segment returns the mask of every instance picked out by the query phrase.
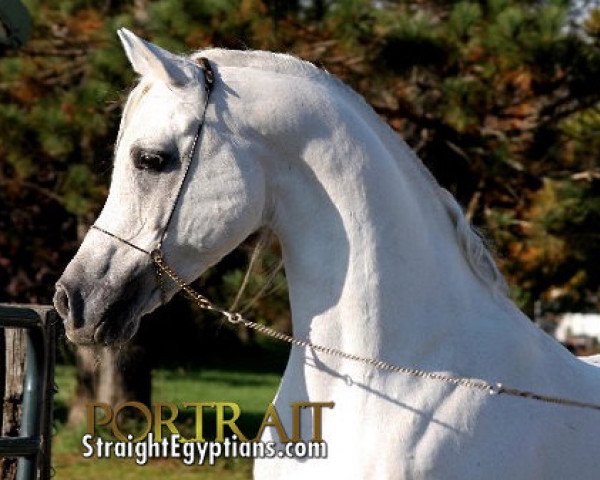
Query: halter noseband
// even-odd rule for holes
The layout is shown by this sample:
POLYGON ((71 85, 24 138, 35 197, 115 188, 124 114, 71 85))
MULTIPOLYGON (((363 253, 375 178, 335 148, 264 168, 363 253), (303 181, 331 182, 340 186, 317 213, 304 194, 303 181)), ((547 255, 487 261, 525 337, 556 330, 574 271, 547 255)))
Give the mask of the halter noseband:
POLYGON ((161 302, 164 306, 166 302, 166 291, 163 280, 163 273, 159 266, 164 256, 162 249, 163 242, 175 210, 183 189, 183 185, 188 174, 202 131, 209 102, 210 96, 214 83, 214 73, 209 61, 205 57, 201 57, 195 60, 200 67, 204 74, 204 86, 206 95, 204 107, 201 119, 189 152, 186 157, 187 161, 183 167, 183 174, 165 224, 162 230, 157 246, 151 251, 145 249, 135 244, 116 234, 94 224, 90 227, 101 232, 149 256, 154 264, 155 268, 156 281, 160 292, 161 302))

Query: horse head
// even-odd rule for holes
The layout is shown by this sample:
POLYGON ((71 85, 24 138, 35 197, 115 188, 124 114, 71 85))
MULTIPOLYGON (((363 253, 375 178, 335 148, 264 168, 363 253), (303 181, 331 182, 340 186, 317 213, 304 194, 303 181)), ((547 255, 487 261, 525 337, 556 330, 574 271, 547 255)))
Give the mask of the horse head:
MULTIPOLYGON (((151 251, 159 246, 167 260, 187 282, 192 281, 234 248, 261 225, 265 203, 265 177, 254 145, 237 139, 228 128, 221 111, 209 97, 208 78, 202 65, 190 58, 173 54, 139 38, 123 28, 119 35, 128 58, 140 81, 130 94, 125 106, 115 148, 113 173, 108 198, 95 224, 98 228, 89 231, 76 254, 57 283, 54 301, 57 310, 64 319, 67 337, 77 343, 97 343, 112 344, 129 340, 137 330, 141 317, 161 304, 161 293, 152 259, 142 251, 151 251)), ((176 284, 167 284, 164 294, 168 298, 176 292, 176 284)), ((223 87, 217 80, 212 97, 223 95, 223 87)))

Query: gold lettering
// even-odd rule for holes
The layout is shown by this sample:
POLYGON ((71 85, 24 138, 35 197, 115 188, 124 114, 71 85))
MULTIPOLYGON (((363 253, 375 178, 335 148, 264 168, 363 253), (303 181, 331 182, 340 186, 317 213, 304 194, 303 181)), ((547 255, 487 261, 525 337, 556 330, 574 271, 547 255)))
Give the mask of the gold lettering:
POLYGON ((114 414, 112 419, 111 426, 114 436, 121 441, 128 441, 119 428, 117 421, 119 413, 124 409, 128 407, 134 408, 140 411, 146 419, 146 426, 142 434, 132 439, 133 443, 139 441, 145 438, 151 430, 152 424, 152 416, 150 411, 147 406, 140 402, 130 401, 121 404, 114 410, 114 414))
POLYGON ((311 405, 307 402, 291 402, 290 406, 292 410, 292 435, 290 439, 291 442, 302 442, 301 433, 301 424, 300 420, 301 414, 301 408, 311 405))
POLYGON ((178 415, 178 408, 175 403, 167 402, 153 403, 154 419, 154 431, 155 441, 161 442, 162 438, 162 426, 164 425, 172 435, 180 433, 174 423, 174 421, 178 415), (162 414, 163 412, 163 407, 169 410, 169 418, 163 418, 162 414))
POLYGON ((235 403, 227 402, 217 403, 216 408, 216 442, 224 442, 224 426, 227 425, 231 429, 233 433, 237 435, 240 441, 247 441, 246 437, 239 429, 235 423, 238 418, 240 417, 241 411, 240 407, 235 403), (232 418, 228 419, 224 419, 224 412, 226 406, 232 409, 232 418))
POLYGON ((113 416, 113 412, 111 407, 109 404, 101 402, 89 402, 86 404, 87 422, 87 433, 95 437, 96 431, 96 426, 101 426, 108 425, 111 421, 113 416), (104 416, 97 421, 96 416, 96 408, 101 408, 104 412, 104 416))
POLYGON ((307 407, 311 407, 314 409, 313 420, 313 436, 311 440, 313 442, 323 442, 322 433, 322 408, 333 408, 335 404, 332 402, 307 402, 307 407))
POLYGON ((213 402, 183 402, 182 405, 184 408, 188 408, 195 407, 195 438, 187 440, 189 441, 198 442, 204 442, 206 441, 203 436, 203 412, 204 408, 215 408, 216 404, 213 402))
POLYGON ((263 420, 256 437, 255 440, 256 441, 260 440, 265 428, 269 426, 271 427, 275 427, 279 436, 280 442, 284 443, 290 441, 281 422, 280 418, 274 405, 273 404, 269 404, 265 413, 263 420))

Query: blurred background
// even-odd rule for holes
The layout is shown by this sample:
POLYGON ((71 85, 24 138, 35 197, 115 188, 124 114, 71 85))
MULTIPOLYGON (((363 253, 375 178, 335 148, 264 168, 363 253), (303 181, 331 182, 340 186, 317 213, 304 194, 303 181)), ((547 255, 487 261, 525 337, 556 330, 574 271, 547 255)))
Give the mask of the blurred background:
MULTIPOLYGON (((291 53, 327 69, 357 90, 386 122, 408 142, 441 183, 456 196, 471 221, 487 239, 511 287, 511 296, 523 311, 577 354, 597 352, 600 334, 600 2, 559 0, 403 1, 367 0, 22 0, 32 18, 31 37, 21 46, 4 42, 0 58, 0 302, 51 303, 55 283, 102 206, 110 180, 113 148, 122 106, 135 79, 115 34, 121 26, 174 52, 187 53, 210 46, 238 49, 261 49, 291 53)), ((132 461, 91 462, 80 458, 79 445, 85 402, 94 399, 117 403, 125 400, 158 401, 237 401, 242 407, 248 430, 256 429, 277 386, 287 355, 286 348, 232 327, 190 305, 184 298, 178 298, 146 319, 131 345, 118 351, 73 347, 61 339, 57 375, 56 430, 53 464, 58 478, 103 478, 112 474, 130 478, 189 478, 250 478, 250 461, 225 461, 212 468, 182 467, 175 461, 154 462, 143 468, 134 468, 132 461)), ((248 318, 290 331, 285 277, 276 239, 259 232, 199 280, 196 286, 218 304, 242 310, 248 318)))

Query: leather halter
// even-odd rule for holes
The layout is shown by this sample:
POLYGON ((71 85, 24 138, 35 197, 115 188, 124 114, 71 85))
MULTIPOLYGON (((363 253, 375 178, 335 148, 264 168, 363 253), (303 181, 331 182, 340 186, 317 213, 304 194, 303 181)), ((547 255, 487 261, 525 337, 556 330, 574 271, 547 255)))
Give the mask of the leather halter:
POLYGON ((150 251, 143 248, 110 231, 95 224, 90 227, 105 234, 149 256, 155 267, 156 280, 160 292, 161 302, 164 306, 166 302, 166 290, 164 285, 162 272, 156 262, 164 257, 162 250, 163 242, 172 219, 176 207, 182 192, 184 183, 187 177, 201 135, 210 98, 214 83, 214 73, 209 61, 204 57, 200 57, 194 61, 200 66, 204 74, 204 87, 206 95, 202 115, 188 155, 184 157, 183 174, 165 224, 163 228, 158 242, 155 248, 150 251))

